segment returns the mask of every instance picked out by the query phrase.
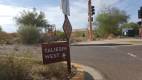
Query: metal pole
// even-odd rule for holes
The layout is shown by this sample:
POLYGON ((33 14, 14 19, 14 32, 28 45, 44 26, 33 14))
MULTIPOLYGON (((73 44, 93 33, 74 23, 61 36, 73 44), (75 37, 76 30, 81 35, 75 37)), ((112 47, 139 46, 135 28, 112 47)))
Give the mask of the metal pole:
POLYGON ((68 61, 67 59, 68 71, 70 75, 71 73, 71 66, 70 53, 70 40, 68 38, 67 43, 68 41, 69 50, 68 61))
MULTIPOLYGON (((66 39, 67 37, 67 42, 69 47, 68 50, 69 48, 69 53, 67 58, 67 62, 68 74, 71 74, 71 66, 70 53, 70 40, 67 36, 66 39)), ((66 16, 65 14, 65 21, 68 17, 67 14, 66 16)))

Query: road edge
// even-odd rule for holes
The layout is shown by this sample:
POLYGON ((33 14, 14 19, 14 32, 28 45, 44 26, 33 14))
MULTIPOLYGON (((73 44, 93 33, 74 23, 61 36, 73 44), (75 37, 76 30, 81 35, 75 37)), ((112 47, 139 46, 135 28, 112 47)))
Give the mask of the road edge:
POLYGON ((72 63, 73 66, 74 64, 75 68, 76 66, 79 71, 84 71, 89 73, 94 79, 95 80, 105 80, 104 76, 96 69, 89 66, 84 65, 76 63, 72 63))

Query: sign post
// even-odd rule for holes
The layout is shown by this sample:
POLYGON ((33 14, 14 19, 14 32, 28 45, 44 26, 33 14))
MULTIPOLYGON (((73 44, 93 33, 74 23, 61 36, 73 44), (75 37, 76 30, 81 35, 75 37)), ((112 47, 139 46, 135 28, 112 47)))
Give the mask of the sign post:
POLYGON ((70 75, 71 72, 71 66, 70 53, 70 38, 72 30, 72 27, 69 20, 67 15, 65 15, 65 20, 63 26, 64 34, 65 32, 67 42, 69 46, 69 56, 67 61, 68 71, 70 75))
MULTIPOLYGON (((70 36, 71 36, 72 28, 71 24, 68 18, 69 15, 70 17, 70 11, 69 0, 61 0, 61 5, 62 11, 64 15, 65 20, 63 26, 64 33, 65 33, 68 45, 70 46, 70 36)), ((68 69, 69 75, 71 72, 71 66, 70 53, 70 47, 69 48, 69 54, 67 62, 68 69)))
POLYGON ((72 30, 72 27, 68 17, 70 15, 69 0, 61 0, 61 5, 63 12, 65 20, 64 19, 63 29, 66 36, 66 42, 61 42, 46 44, 42 44, 42 50, 43 64, 47 64, 54 63, 62 61, 67 61, 68 74, 71 74, 71 66, 70 51, 70 38, 72 30))

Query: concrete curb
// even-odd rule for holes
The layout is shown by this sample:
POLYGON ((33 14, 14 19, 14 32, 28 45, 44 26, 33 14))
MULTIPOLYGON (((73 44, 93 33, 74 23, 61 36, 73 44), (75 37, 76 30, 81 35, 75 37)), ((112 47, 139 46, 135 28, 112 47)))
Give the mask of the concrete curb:
POLYGON ((96 41, 92 41, 78 42, 70 44, 73 46, 85 45, 83 46, 87 45, 100 46, 106 46, 110 44, 111 46, 111 44, 114 45, 114 44, 119 45, 142 45, 142 39, 113 39, 111 40, 104 40, 96 41))
POLYGON ((79 71, 84 71, 89 73, 94 79, 95 80, 105 80, 105 79, 101 73, 97 70, 88 66, 80 65, 82 64, 72 63, 73 66, 74 64, 75 68, 76 66, 79 71))

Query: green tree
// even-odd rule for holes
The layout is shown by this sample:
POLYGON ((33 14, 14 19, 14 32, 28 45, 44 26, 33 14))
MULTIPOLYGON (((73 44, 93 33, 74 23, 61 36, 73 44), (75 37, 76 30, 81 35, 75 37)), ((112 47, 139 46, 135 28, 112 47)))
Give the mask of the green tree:
POLYGON ((111 9, 104 11, 103 11, 99 14, 97 15, 95 25, 96 23, 97 28, 96 31, 99 37, 108 37, 110 34, 117 35, 119 34, 119 26, 126 22, 127 22, 127 21, 129 17, 125 12, 120 10, 116 8, 111 8, 111 9))
POLYGON ((126 23, 121 26, 122 30, 124 28, 131 28, 135 30, 139 30, 139 27, 141 27, 137 24, 133 22, 129 22, 131 23, 126 23))
POLYGON ((18 30, 19 35, 20 33, 20 38, 23 43, 26 44, 34 44, 39 42, 40 38, 40 32, 37 28, 37 27, 32 25, 28 25, 24 26, 26 25, 21 25, 18 30))
POLYGON ((0 32, 2 32, 2 27, 0 25, 0 32))
POLYGON ((37 10, 34 8, 33 11, 25 11, 25 10, 22 12, 21 12, 20 16, 16 17, 15 16, 16 22, 19 28, 18 29, 18 33, 19 33, 21 37, 20 37, 22 42, 28 44, 33 44, 39 42, 39 40, 41 37, 41 33, 43 30, 44 28, 45 32, 46 32, 48 25, 49 25, 45 17, 45 14, 42 12, 35 11, 37 10))
POLYGON ((28 25, 35 26, 41 29, 44 28, 44 30, 47 26, 48 28, 48 23, 45 17, 45 14, 42 12, 37 12, 35 8, 34 7, 33 11, 25 11, 24 9, 23 13, 22 11, 20 16, 15 18, 16 20, 17 25, 28 25))

